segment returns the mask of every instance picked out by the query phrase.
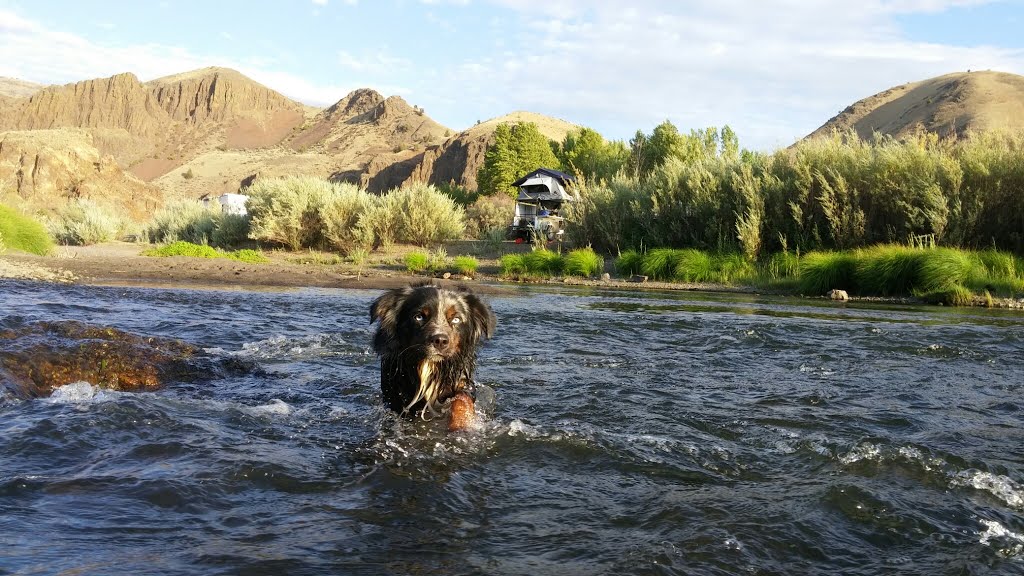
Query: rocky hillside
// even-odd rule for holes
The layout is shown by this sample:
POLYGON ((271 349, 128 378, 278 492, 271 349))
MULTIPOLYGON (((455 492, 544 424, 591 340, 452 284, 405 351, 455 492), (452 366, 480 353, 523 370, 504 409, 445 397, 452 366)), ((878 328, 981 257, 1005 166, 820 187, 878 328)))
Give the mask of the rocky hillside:
POLYGON ((0 100, 0 130, 33 130, 63 128, 85 128, 99 135, 95 142, 101 153, 113 155, 119 164, 144 179, 149 180, 208 150, 218 148, 254 148, 276 145, 304 121, 306 108, 232 70, 208 68, 142 83, 133 74, 127 73, 60 86, 47 86, 26 97, 0 100))
POLYGON ((137 219, 144 219, 163 203, 163 194, 157 187, 143 182, 122 170, 112 157, 102 155, 94 144, 93 134, 83 129, 52 129, 48 130, 18 131, 0 133, 0 202, 30 211, 47 211, 77 198, 90 199, 137 219))
POLYGON ((999 72, 981 71, 955 73, 894 87, 854 103, 807 137, 812 138, 830 134, 834 130, 854 129, 861 138, 869 138, 874 131, 898 137, 906 136, 921 130, 938 134, 943 137, 961 135, 972 130, 1006 129, 1015 130, 1024 128, 1024 76, 999 72))
POLYGON ((458 134, 431 119, 422 109, 397 96, 386 97, 370 89, 355 90, 331 106, 320 110, 300 104, 230 69, 206 68, 144 82, 129 73, 64 85, 43 86, 4 80, 0 85, 0 186, 0 193, 16 203, 51 209, 76 196, 101 197, 105 186, 114 205, 123 197, 138 214, 145 214, 154 201, 236 191, 254 178, 301 174, 354 182, 378 193, 408 182, 455 183, 475 189, 477 173, 496 127, 503 122, 533 122, 551 139, 561 140, 574 124, 521 111, 484 122, 458 134))

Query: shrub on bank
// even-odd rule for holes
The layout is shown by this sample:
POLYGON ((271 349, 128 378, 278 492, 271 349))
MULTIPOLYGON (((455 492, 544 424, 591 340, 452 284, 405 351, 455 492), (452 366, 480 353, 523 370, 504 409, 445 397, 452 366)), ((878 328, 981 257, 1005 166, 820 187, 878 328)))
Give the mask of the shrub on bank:
POLYGON ((475 275, 479 265, 478 261, 475 257, 468 255, 455 256, 452 263, 457 272, 462 275, 471 277, 475 275))
POLYGON ((39 255, 46 255, 53 249, 53 241, 43 224, 30 216, 24 215, 5 205, 0 205, 0 235, 5 249, 18 250, 39 255))
POLYGON ((623 277, 628 277, 640 274, 643 256, 635 250, 628 250, 619 255, 614 264, 617 274, 623 277))
POLYGON ((604 269, 604 259, 600 256, 591 248, 587 248, 570 251, 564 258, 563 270, 565 275, 574 276, 590 277, 600 275, 604 269))
POLYGON ((122 236, 130 225, 128 221, 116 215, 110 210, 87 199, 79 198, 59 210, 56 215, 47 221, 47 227, 57 243, 65 245, 89 245, 112 241, 122 236))
POLYGON ((168 257, 179 256, 210 259, 217 258, 224 258, 249 263, 261 263, 270 261, 267 257, 257 250, 245 249, 229 252, 216 249, 208 245, 202 245, 184 241, 178 241, 143 251, 142 255, 157 257, 168 257))
POLYGON ((523 255, 523 263, 528 273, 541 276, 554 276, 558 275, 562 272, 564 263, 562 257, 558 254, 550 250, 542 249, 540 250, 534 250, 523 255))
POLYGON ((526 274, 527 270, 524 260, 523 254, 505 254, 499 258, 499 266, 500 274, 505 277, 514 277, 526 274))
POLYGON ((427 270, 429 263, 429 258, 427 254, 423 252, 416 251, 405 254, 404 261, 407 271, 414 274, 427 270))

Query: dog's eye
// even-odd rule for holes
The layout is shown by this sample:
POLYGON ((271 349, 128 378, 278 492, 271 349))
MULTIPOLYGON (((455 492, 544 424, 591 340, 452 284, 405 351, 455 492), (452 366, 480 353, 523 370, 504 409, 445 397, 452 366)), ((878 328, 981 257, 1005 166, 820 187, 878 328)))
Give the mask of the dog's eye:
POLYGON ((417 322, 422 322, 426 319, 425 318, 424 314, 420 313, 419 313, 414 316, 414 320, 417 322))
POLYGON ((456 325, 461 323, 461 318, 455 316, 450 321, 452 325, 456 325))

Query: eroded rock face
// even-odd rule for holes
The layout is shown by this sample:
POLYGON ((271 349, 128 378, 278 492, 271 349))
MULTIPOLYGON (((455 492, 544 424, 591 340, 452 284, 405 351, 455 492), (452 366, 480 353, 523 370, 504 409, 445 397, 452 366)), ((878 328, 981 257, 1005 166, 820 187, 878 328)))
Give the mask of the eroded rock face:
POLYGON ((176 339, 139 336, 113 328, 92 326, 74 321, 32 323, 0 331, 0 385, 15 396, 24 399, 48 396, 54 389, 66 384, 82 381, 113 390, 126 391, 154 390, 170 382, 187 382, 201 378, 222 377, 226 371, 253 368, 211 358, 200 348, 176 339))

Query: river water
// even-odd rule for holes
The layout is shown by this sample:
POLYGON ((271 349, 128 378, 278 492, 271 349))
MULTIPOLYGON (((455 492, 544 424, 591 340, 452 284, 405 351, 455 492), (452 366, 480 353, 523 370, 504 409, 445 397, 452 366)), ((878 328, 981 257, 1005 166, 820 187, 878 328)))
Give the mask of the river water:
POLYGON ((471 432, 447 434, 442 423, 399 421, 380 406, 378 361, 369 349, 368 305, 379 290, 229 291, 62 286, 0 282, 0 328, 35 320, 73 319, 193 342, 216 354, 257 361, 264 371, 167 387, 152 393, 116 393, 79 382, 44 400, 0 399, 0 574, 1024 574, 1024 314, 991 310, 842 304, 736 295, 509 287, 488 298, 499 320, 497 335, 481 349, 478 376, 483 422, 471 432))

